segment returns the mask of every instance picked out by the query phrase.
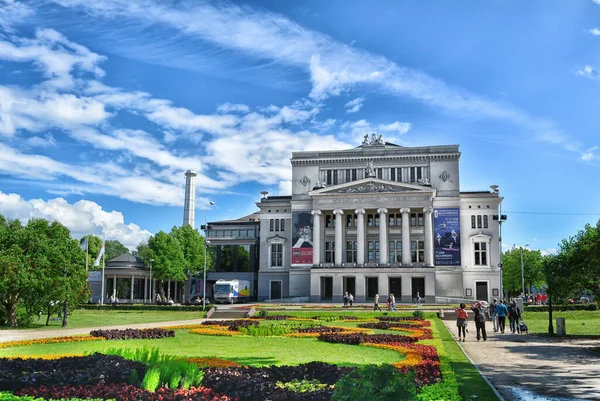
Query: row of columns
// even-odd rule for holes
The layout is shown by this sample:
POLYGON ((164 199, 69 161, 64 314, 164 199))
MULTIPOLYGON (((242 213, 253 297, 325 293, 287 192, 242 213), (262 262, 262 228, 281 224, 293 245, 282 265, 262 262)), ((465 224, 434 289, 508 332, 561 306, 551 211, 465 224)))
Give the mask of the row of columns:
MULTIPOLYGON (((425 216, 424 226, 425 258, 425 265, 429 266, 433 266, 433 230, 432 217, 433 207, 429 206, 422 209, 425 216)), ((387 218, 388 208, 380 208, 376 210, 380 217, 379 233, 380 255, 379 263, 386 264, 389 262, 388 235, 388 222, 387 218)), ((402 264, 407 265, 411 263, 410 216, 411 208, 400 208, 399 210, 402 215, 402 264)), ((357 217, 357 265, 365 265, 365 255, 366 233, 364 220, 366 212, 363 208, 353 210, 357 217)), ((343 221, 344 209, 334 209, 333 213, 335 217, 335 252, 334 259, 337 266, 341 266, 344 247, 343 240, 343 229, 345 226, 343 221)), ((313 264, 318 265, 321 261, 321 222, 322 210, 313 210, 313 264)))

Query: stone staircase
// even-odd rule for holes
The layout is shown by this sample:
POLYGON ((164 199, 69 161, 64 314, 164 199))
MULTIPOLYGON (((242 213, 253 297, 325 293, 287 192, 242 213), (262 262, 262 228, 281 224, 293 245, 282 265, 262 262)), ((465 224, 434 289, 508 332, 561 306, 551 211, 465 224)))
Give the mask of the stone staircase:
POLYGON ((253 309, 249 310, 233 308, 223 309, 219 309, 215 307, 207 314, 207 318, 214 319, 226 319, 231 320, 249 317, 253 315, 253 309))

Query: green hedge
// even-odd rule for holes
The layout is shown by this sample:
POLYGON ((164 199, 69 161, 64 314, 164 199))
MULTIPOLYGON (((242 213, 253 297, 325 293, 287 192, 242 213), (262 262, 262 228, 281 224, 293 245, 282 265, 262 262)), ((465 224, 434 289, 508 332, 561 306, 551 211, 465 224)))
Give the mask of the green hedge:
MULTIPOLYGON (((572 304, 556 305, 552 305, 553 311, 594 311, 599 309, 597 303, 588 303, 586 304, 572 304)), ((525 312, 548 312, 549 310, 548 305, 527 305, 523 307, 525 312)))
MULTIPOLYGON (((197 306, 193 305, 188 306, 182 305, 156 305, 150 304, 146 305, 142 304, 120 304, 114 305, 80 304, 79 309, 96 310, 122 310, 145 311, 177 311, 198 312, 203 313, 201 304, 197 306)), ((208 311, 213 306, 207 306, 208 311)))

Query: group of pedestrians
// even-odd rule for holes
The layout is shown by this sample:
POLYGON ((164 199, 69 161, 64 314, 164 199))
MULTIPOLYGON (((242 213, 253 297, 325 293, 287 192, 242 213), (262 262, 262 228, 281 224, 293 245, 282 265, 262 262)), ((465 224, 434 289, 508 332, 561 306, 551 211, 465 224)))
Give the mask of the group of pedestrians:
MULTIPOLYGON (((504 334, 506 319, 508 316, 510 324, 510 329, 512 333, 521 333, 521 311, 514 299, 508 308, 502 299, 499 304, 496 299, 494 299, 488 310, 479 302, 472 306, 471 310, 474 314, 474 320, 476 328, 476 335, 477 341, 483 340, 487 342, 487 334, 485 325, 488 315, 492 317, 493 331, 504 334)), ((465 341, 467 330, 468 314, 465 303, 461 303, 456 310, 458 333, 458 341, 465 341)))
POLYGON ((344 305, 345 306, 353 306, 354 298, 352 294, 353 293, 345 292, 343 299, 344 305))
MULTIPOLYGON (((391 311, 395 311, 397 310, 395 306, 396 302, 394 294, 393 293, 388 296, 386 304, 386 308, 391 311)), ((374 301, 374 311, 380 311, 382 310, 379 305, 379 294, 375 294, 374 301)))

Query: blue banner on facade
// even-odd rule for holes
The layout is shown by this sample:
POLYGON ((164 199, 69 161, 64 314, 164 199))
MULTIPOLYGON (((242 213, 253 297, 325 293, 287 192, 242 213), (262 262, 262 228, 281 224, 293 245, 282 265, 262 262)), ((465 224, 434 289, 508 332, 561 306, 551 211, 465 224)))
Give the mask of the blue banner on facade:
POLYGON ((460 246, 460 208, 443 208, 434 210, 434 264, 437 266, 456 266, 461 265, 460 246))

